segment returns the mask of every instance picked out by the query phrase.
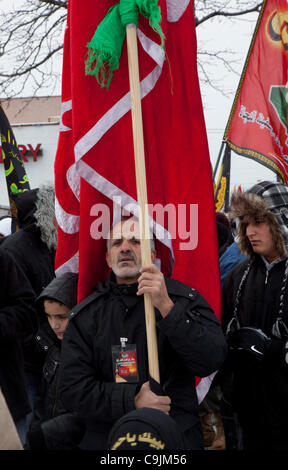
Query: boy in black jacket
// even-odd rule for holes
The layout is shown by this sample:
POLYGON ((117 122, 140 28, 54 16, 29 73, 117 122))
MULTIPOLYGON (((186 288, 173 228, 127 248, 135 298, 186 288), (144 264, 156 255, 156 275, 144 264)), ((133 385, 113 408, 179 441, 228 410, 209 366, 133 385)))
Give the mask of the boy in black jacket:
POLYGON ((77 444, 82 437, 83 431, 83 426, 76 413, 68 413, 63 406, 59 397, 59 372, 61 349, 61 342, 69 320, 67 315, 71 309, 77 302, 77 289, 78 275, 74 273, 66 273, 60 277, 54 279, 42 292, 37 300, 39 307, 44 309, 48 322, 44 322, 37 334, 36 341, 46 354, 39 394, 36 398, 32 422, 27 437, 26 449, 35 450, 41 449, 54 450, 72 450, 77 448, 77 444))

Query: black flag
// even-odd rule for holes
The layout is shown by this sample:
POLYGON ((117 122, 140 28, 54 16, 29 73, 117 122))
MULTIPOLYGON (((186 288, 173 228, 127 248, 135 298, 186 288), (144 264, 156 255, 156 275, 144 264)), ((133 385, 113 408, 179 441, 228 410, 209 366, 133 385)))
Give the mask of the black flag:
POLYGON ((1 104, 0 107, 0 128, 1 136, 2 154, 4 166, 9 199, 12 215, 13 213, 13 199, 11 196, 15 193, 26 191, 30 189, 28 178, 25 171, 24 165, 12 129, 1 104))
POLYGON ((214 192, 215 200, 215 208, 216 212, 222 211, 227 212, 229 204, 230 184, 230 177, 231 155, 231 151, 230 147, 226 144, 225 152, 224 155, 219 175, 216 187, 214 192))

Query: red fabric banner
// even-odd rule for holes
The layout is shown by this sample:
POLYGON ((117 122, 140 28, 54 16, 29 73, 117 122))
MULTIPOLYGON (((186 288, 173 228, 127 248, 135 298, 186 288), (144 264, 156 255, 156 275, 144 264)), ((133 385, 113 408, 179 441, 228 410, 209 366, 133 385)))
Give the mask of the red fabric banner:
MULTIPOLYGON (((195 33, 193 3, 186 0, 159 0, 162 13, 162 27, 166 36, 165 51, 160 47, 160 37, 150 28, 148 20, 139 15, 138 42, 148 199, 148 203, 153 206, 150 212, 157 238, 157 258, 163 272, 197 289, 210 304, 219 318, 220 314, 220 283, 212 176, 196 63, 196 37, 195 33), (161 207, 166 208, 166 215, 161 212, 161 207), (171 274, 172 260, 174 264, 171 274)), ((106 241, 101 232, 107 232, 120 205, 133 213, 137 201, 126 44, 124 44, 119 69, 115 71, 109 89, 101 89, 93 76, 85 76, 86 46, 98 25, 115 1, 86 0, 84 4, 76 0, 70 0, 68 6, 68 17, 64 46, 62 106, 61 126, 55 165, 56 209, 59 236, 56 260, 57 275, 68 270, 79 271, 79 301, 88 295, 99 280, 103 280, 108 275, 108 268, 105 261, 106 241)))
POLYGON ((264 165, 276 173, 285 184, 288 180, 288 125, 287 120, 288 102, 287 98, 288 86, 287 76, 288 72, 288 6, 286 0, 266 0, 263 4, 240 81, 224 136, 232 150, 239 154, 255 160, 264 165))

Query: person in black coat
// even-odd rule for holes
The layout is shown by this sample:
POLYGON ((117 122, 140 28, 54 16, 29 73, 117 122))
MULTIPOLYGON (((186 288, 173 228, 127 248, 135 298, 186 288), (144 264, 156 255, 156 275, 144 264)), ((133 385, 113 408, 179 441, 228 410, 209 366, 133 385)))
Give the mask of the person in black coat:
MULTIPOLYGON (((57 229, 55 225, 55 197, 54 188, 50 185, 44 185, 38 188, 18 193, 13 195, 15 205, 17 221, 19 230, 2 239, 1 247, 8 253, 13 256, 17 264, 23 271, 34 293, 35 300, 40 294, 44 287, 55 277, 54 268, 55 251, 57 244, 57 229)), ((40 380, 44 357, 41 351, 37 349, 33 331, 31 335, 22 343, 27 391, 29 397, 31 409, 33 409, 34 401, 37 390, 40 380)), ((27 430, 32 415, 30 414, 27 418, 27 430)), ((41 320, 45 317, 38 316, 38 328, 41 320)))
POLYGON ((61 276, 53 279, 37 298, 37 306, 45 312, 48 321, 43 322, 35 337, 37 342, 45 354, 45 359, 39 391, 36 397, 31 425, 27 434, 25 449, 36 450, 72 450, 76 448, 83 435, 84 427, 82 422, 76 414, 67 412, 59 397, 59 379, 61 348, 61 343, 69 320, 67 315, 71 309, 77 302, 77 290, 78 274, 67 272, 61 276))
POLYGON ((288 405, 288 316, 287 312, 288 300, 287 280, 288 276, 288 188, 284 184, 263 181, 244 193, 233 193, 231 199, 231 210, 234 217, 239 220, 238 235, 240 251, 248 257, 228 273, 223 284, 223 302, 222 323, 227 335, 229 353, 222 375, 222 389, 226 400, 230 401, 239 421, 241 432, 239 447, 245 450, 288 450, 288 431, 287 427, 288 405))
POLYGON ((24 273, 10 254, 0 248, 0 270, 1 274, 0 291, 0 386, 22 442, 24 441, 25 427, 25 417, 31 410, 26 387, 26 380, 24 372, 24 364, 21 344, 29 339, 31 339, 37 330, 37 320, 36 311, 34 307, 35 294, 24 273))
POLYGON ((30 282, 36 296, 39 296, 42 291, 55 276, 54 269, 55 252, 57 244, 57 229, 55 225, 55 194, 52 186, 48 185, 35 189, 18 193, 13 195, 14 202, 17 212, 17 222, 19 229, 4 239, 0 247, 12 254, 17 263, 21 268, 30 282))
MULTIPOLYGON (((198 404, 195 385, 195 376, 205 377, 222 365, 226 354, 226 342, 219 323, 210 306, 196 290, 172 279, 166 279, 154 264, 142 267, 138 221, 121 221, 113 228, 111 241, 107 253, 107 262, 113 271, 109 279, 98 285, 94 292, 69 313, 70 320, 63 339, 61 365, 62 371, 60 385, 62 402, 67 409, 79 412, 86 420, 86 432, 80 447, 84 449, 106 449, 109 432, 114 423, 122 416, 135 409, 154 408, 170 415, 182 433, 187 449, 203 449, 203 440, 198 414, 198 404), (143 292, 149 293, 155 308, 158 336, 159 363, 162 389, 159 393, 154 393, 154 382, 149 378, 143 292)), ((155 252, 153 248, 151 260, 155 260, 155 252)))

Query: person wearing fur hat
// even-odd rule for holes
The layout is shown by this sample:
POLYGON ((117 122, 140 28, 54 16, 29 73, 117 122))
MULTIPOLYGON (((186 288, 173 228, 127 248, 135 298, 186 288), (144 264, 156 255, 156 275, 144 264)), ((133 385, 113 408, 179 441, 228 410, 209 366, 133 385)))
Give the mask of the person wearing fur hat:
MULTIPOLYGON (((265 181, 255 185, 249 190, 243 193, 237 192, 231 195, 231 214, 239 222, 238 231, 239 247, 247 259, 232 269, 225 279, 223 285, 223 299, 222 326, 226 332, 229 352, 225 366, 226 376, 232 378, 229 398, 240 425, 241 437, 239 448, 250 450, 288 450, 288 428, 287 424, 288 408, 288 284, 288 187, 280 183, 265 181)), ((227 400, 227 390, 223 385, 223 392, 227 400)))

